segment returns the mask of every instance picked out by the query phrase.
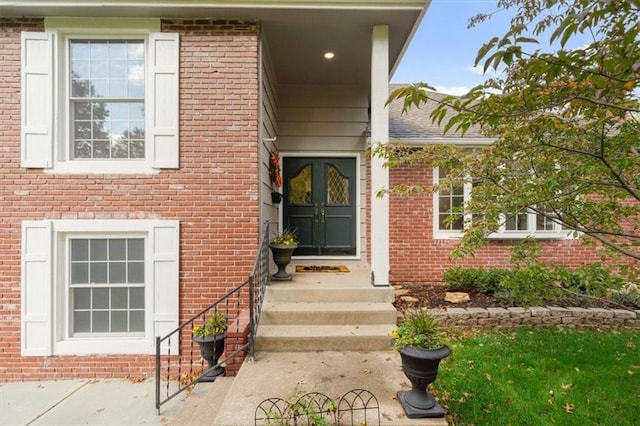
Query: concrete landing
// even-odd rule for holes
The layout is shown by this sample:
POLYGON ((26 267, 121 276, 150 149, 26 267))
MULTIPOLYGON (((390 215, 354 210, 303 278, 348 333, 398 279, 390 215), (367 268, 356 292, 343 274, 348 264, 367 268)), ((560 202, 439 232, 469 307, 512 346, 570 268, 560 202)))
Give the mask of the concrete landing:
MULTIPOLYGON (((321 392, 332 398, 336 398, 355 388, 365 389, 373 393, 377 398, 380 409, 380 424, 399 426, 408 425, 447 426, 445 419, 407 419, 396 397, 396 391, 410 389, 409 382, 401 371, 399 354, 391 350, 370 352, 339 352, 335 351, 317 352, 259 352, 253 365, 245 361, 227 393, 214 421, 208 419, 205 423, 216 425, 253 425, 255 421, 255 409, 265 399, 275 397, 286 399, 309 392, 321 392)), ((175 423, 183 423, 178 415, 174 420, 175 423)))

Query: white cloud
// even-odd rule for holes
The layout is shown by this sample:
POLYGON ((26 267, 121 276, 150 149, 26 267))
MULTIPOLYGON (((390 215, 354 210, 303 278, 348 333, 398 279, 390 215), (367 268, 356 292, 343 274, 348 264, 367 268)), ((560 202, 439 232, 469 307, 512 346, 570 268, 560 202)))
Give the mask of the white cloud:
POLYGON ((460 96, 465 94, 469 92, 470 88, 468 87, 461 86, 457 87, 434 86, 437 92, 451 95, 460 96))

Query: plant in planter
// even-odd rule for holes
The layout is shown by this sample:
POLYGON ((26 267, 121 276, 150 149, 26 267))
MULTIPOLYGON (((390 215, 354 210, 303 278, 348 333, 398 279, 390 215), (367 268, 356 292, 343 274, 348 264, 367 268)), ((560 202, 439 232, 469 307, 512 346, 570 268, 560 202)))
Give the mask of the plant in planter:
POLYGON ((289 281, 292 279, 292 275, 286 272, 286 267, 291 261, 292 255, 294 251, 298 246, 295 231, 286 228, 282 233, 278 234, 275 238, 271 240, 269 245, 272 252, 274 263, 278 266, 278 270, 271 278, 272 280, 279 281, 289 281))
POLYGON ((208 366, 199 380, 201 382, 213 382, 217 377, 221 376, 225 373, 225 369, 220 366, 216 366, 221 355, 223 354, 225 346, 225 334, 227 327, 227 316, 221 312, 216 312, 202 325, 194 326, 192 330, 193 340, 199 344, 202 358, 208 362, 208 366))
POLYGON ((278 190, 282 185, 282 176, 280 166, 280 160, 279 153, 275 150, 270 152, 269 167, 269 172, 270 178, 272 182, 276 189, 271 193, 271 199, 274 204, 279 204, 282 199, 282 194, 278 190))
POLYGON ((408 391, 397 391, 397 398, 408 418, 423 418, 444 417, 444 410, 427 389, 428 385, 436 379, 440 361, 450 354, 450 349, 444 344, 445 336, 437 319, 425 310, 417 309, 405 311, 399 326, 391 333, 391 337, 395 339, 394 348, 400 353, 403 372, 412 384, 412 389, 408 391))

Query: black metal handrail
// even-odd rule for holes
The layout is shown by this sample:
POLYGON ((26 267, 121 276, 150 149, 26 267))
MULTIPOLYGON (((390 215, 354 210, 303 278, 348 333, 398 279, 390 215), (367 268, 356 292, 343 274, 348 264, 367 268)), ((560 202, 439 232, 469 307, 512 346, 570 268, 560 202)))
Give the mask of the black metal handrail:
POLYGON ((249 363, 255 360, 255 339, 265 293, 269 280, 269 223, 265 222, 258 251, 251 274, 244 282, 230 290, 226 294, 182 324, 164 337, 156 337, 155 397, 156 409, 159 415, 161 406, 197 383, 206 372, 217 368, 247 354, 249 363), (227 335, 242 336, 245 331, 247 316, 249 321, 247 342, 241 345, 236 345, 235 350, 222 356, 215 366, 206 367, 198 349, 194 350, 193 328, 198 325, 203 325, 211 316, 222 312, 228 319, 227 335), (180 340, 190 342, 185 345, 180 345, 180 340), (164 382, 164 393, 161 389, 164 382))

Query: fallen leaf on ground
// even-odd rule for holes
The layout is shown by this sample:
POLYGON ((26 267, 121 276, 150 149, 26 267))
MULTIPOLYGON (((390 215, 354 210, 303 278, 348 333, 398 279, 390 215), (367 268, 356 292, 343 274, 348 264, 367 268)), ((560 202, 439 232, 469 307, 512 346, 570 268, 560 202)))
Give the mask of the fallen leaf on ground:
POLYGON ((575 407, 573 404, 565 403, 563 407, 566 413, 571 414, 572 414, 575 408, 575 407))
POLYGON ((566 390, 571 388, 574 385, 571 383, 567 383, 569 384, 563 384, 561 385, 562 389, 566 390))

